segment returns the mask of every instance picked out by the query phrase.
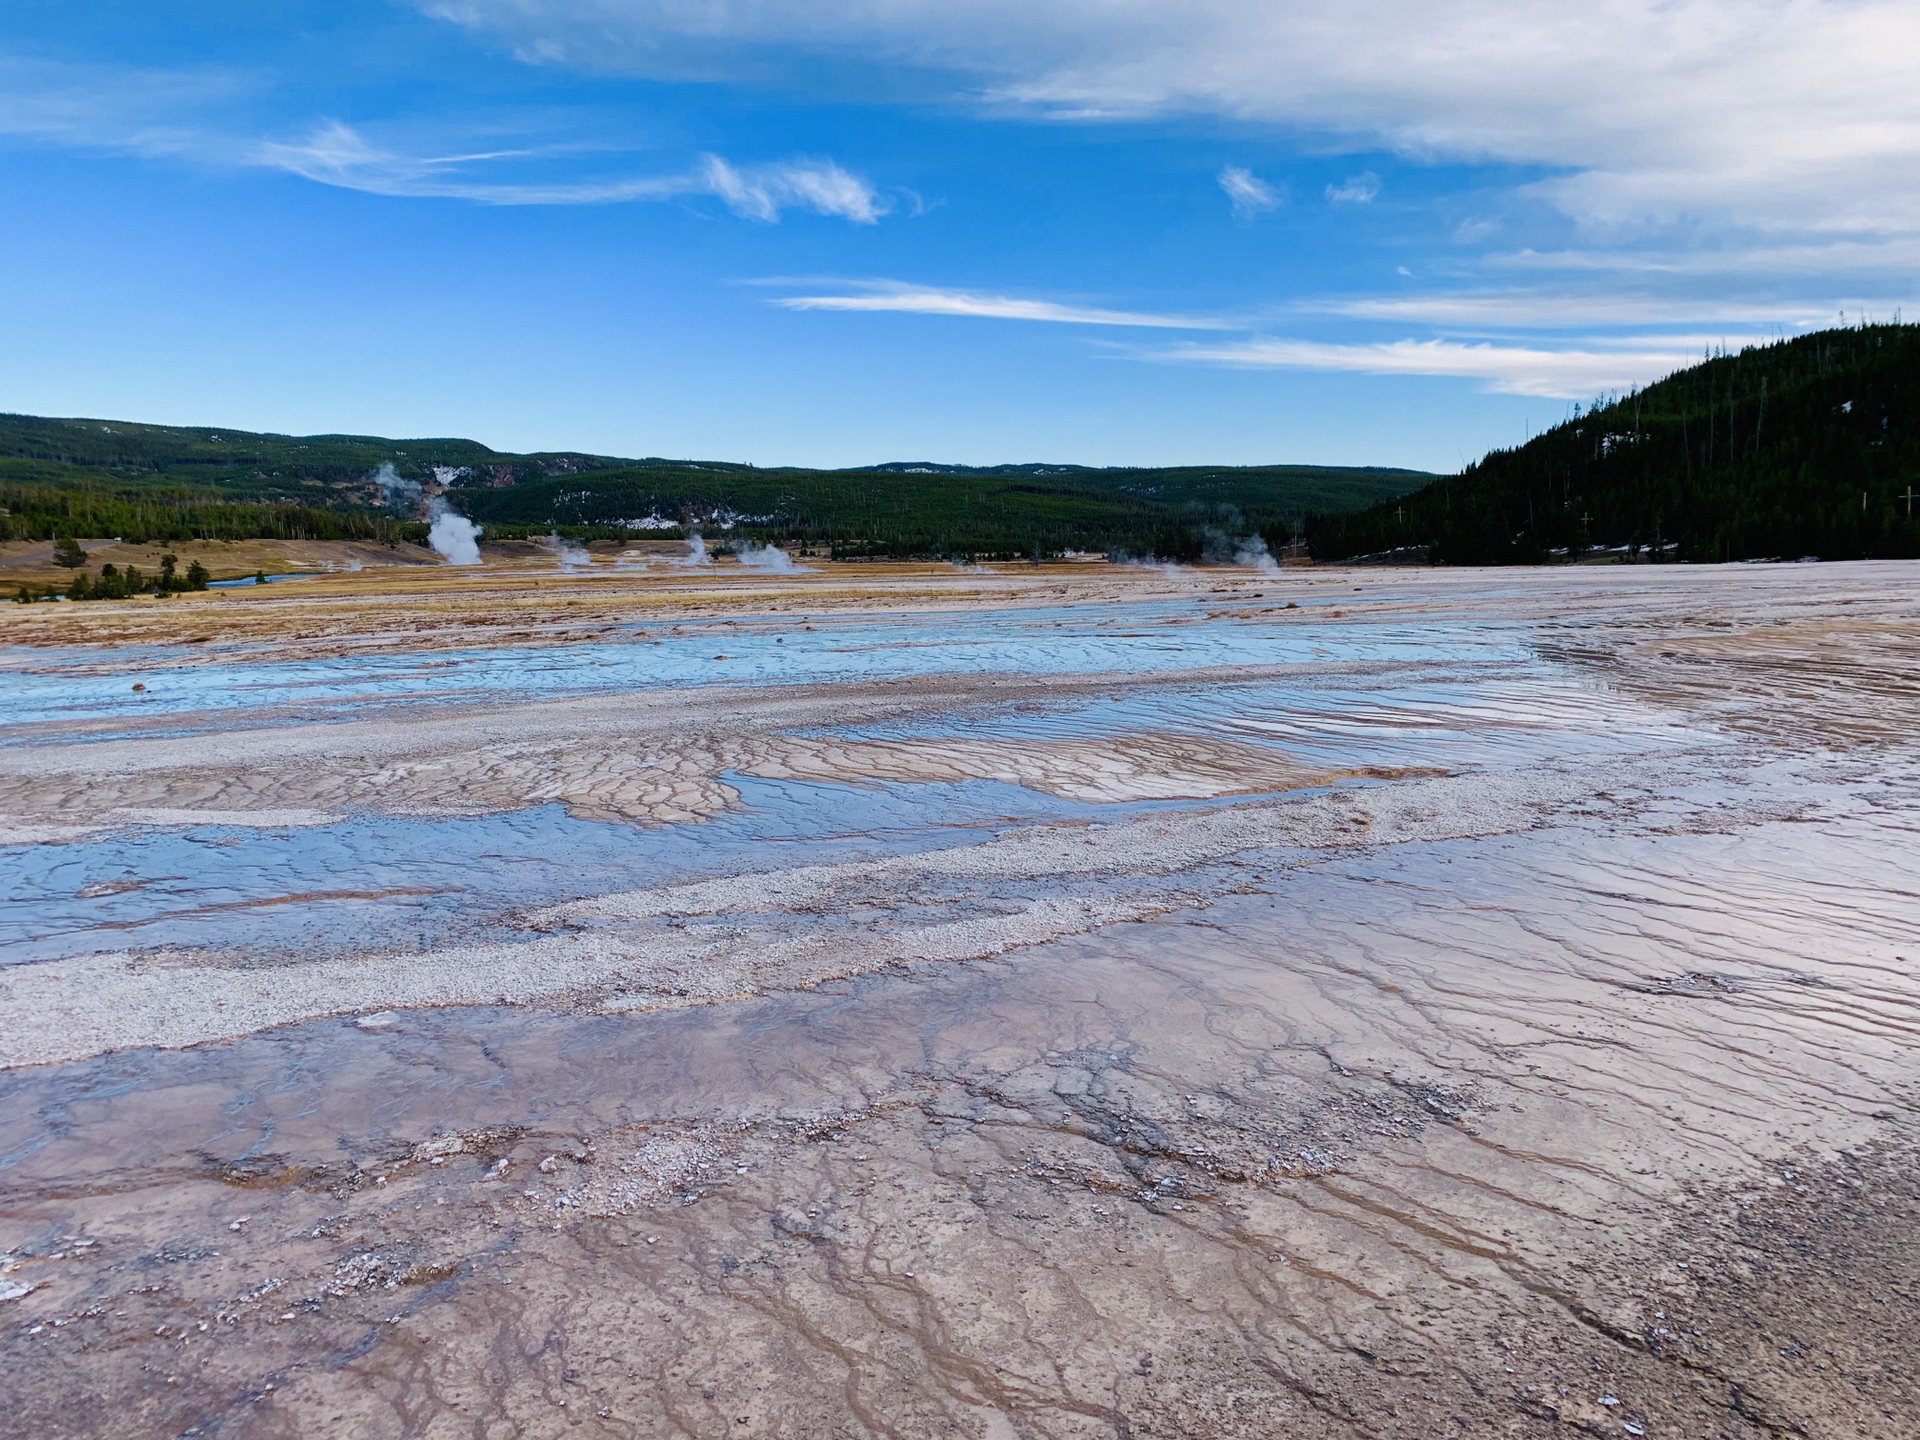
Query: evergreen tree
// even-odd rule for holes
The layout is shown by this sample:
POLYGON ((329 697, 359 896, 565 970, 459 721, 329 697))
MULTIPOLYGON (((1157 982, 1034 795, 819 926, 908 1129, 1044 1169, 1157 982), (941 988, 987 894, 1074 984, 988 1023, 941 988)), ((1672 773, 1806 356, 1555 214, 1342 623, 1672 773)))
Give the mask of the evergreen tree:
POLYGON ((208 588, 210 573, 197 558, 189 563, 185 576, 185 588, 192 591, 203 591, 208 588))
POLYGON ((65 568, 75 569, 83 567, 87 564, 86 551, 71 534, 60 536, 56 543, 53 558, 55 564, 65 568))
POLYGON ((1907 497, 1920 482, 1920 326, 1895 324, 1823 331, 1706 360, 1631 395, 1595 405, 1516 449, 1494 451, 1459 474, 1359 512, 1311 517, 1307 536, 1317 559, 1398 553, 1460 564, 1534 563, 1582 557, 1602 546, 1614 558, 1691 561, 1920 556, 1920 522, 1907 497))

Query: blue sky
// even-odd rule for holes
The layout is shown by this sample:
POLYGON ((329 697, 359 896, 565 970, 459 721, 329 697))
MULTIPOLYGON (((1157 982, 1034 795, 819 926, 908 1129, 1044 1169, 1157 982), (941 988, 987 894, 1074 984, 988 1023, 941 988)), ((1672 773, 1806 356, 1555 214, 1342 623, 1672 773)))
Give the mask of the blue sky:
POLYGON ((1908 69, 1920 42, 1914 7, 1866 0, 1598 0, 1569 14, 1519 0, 1265 0, 419 0, 207 4, 13 0, 0 17, 0 408, 279 430, 470 436, 496 446, 842 465, 890 459, 1382 463, 1446 469, 1563 417, 1573 402, 1656 378, 1699 352, 1901 307, 1920 267, 1920 103, 1908 69))

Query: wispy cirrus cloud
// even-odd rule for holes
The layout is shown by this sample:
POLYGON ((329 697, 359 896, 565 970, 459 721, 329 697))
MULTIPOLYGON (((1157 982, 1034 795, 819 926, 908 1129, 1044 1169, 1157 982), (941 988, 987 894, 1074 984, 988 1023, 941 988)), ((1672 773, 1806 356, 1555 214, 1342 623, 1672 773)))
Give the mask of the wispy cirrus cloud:
MULTIPOLYGON (((1084 305, 881 279, 817 281, 771 279, 750 284, 811 287, 811 292, 775 297, 768 302, 787 310, 899 314, 1033 322, 1107 328, 1242 332, 1246 338, 1156 347, 1121 345, 1117 352, 1147 362, 1245 369, 1310 370, 1477 380, 1493 392, 1571 400, 1648 383, 1695 360, 1708 346, 1769 338, 1762 326, 1779 322, 1770 311, 1701 308, 1690 317, 1673 311, 1649 316, 1652 304, 1566 311, 1560 319, 1619 324, 1631 321, 1721 323, 1728 328, 1689 334, 1563 336, 1554 341, 1466 340, 1453 336, 1352 343, 1262 335, 1246 317, 1167 314, 1084 305)), ((1382 321, 1491 320, 1506 317, 1535 318, 1527 300, 1491 295, 1320 304, 1294 307, 1299 313, 1353 311, 1359 318, 1382 321)))
POLYGON ((874 224, 891 209, 891 202, 876 191, 873 185, 830 161, 803 159, 773 165, 739 168, 716 156, 704 156, 699 173, 707 192, 721 199, 739 215, 769 223, 777 221, 783 208, 804 208, 823 215, 836 216, 861 224, 874 224))
MULTIPOLYGON (((1726 326, 1745 331, 1760 327, 1807 328, 1834 319, 1833 311, 1824 306, 1790 302, 1766 302, 1609 291, 1602 293, 1560 290, 1436 292, 1394 296, 1331 297, 1296 303, 1292 308, 1299 313, 1336 316, 1359 320, 1441 327, 1457 332, 1597 330, 1612 327, 1726 326)), ((1895 306, 1882 302, 1879 312, 1888 314, 1895 306)))
POLYGON ((779 296, 769 303, 789 310, 858 313, 897 313, 1109 327, 1196 330, 1219 330, 1240 328, 1225 320, 1085 306, 966 290, 919 285, 891 280, 834 281, 836 292, 779 296))
POLYGON ((522 173, 582 148, 568 145, 521 145, 437 153, 375 143, 360 129, 335 119, 321 119, 297 140, 248 136, 222 120, 220 109, 258 88, 247 76, 216 70, 168 70, 121 66, 59 64, 0 55, 0 134, 31 142, 88 150, 181 160, 219 168, 278 170, 333 187, 396 197, 451 198, 501 206, 598 205, 699 196, 716 198, 741 218, 775 224, 787 210, 800 210, 873 225, 893 209, 893 200, 870 181, 829 159, 800 158, 745 166, 709 153, 682 170, 661 174, 512 179, 505 172, 522 173))
POLYGON ((0 53, 0 135, 42 144, 146 156, 232 160, 245 146, 222 138, 210 128, 209 113, 218 106, 245 98, 257 87, 249 77, 217 66, 171 69, 113 64, 72 64, 0 53))
POLYGON ((1329 203, 1347 205, 1367 205, 1377 198, 1383 188, 1379 175, 1369 171, 1349 177, 1338 185, 1330 184, 1325 187, 1325 194, 1329 203))
POLYGON ((832 58, 952 77, 948 92, 1087 117, 1203 112, 1298 127, 1414 156, 1544 166, 1564 173, 1539 191, 1571 215, 1600 224, 1693 222, 1846 232, 1913 225, 1920 185, 1920 88, 1912 84, 1912 57, 1920 51, 1920 12, 1907 0, 1594 0, 1576 7, 1543 7, 1534 0, 1058 0, 1042 7, 1015 0, 745 0, 721 6, 695 0, 416 0, 428 13, 507 37, 528 60, 675 75, 745 73, 746 67, 832 58))
POLYGON ((498 151, 440 156, 414 156, 372 145, 357 130, 338 121, 325 121, 300 142, 260 142, 252 151, 258 163, 282 169, 320 183, 382 195, 457 198, 493 205, 597 205, 701 195, 716 197, 737 215, 764 223, 777 223, 786 209, 803 209, 861 224, 875 224, 891 207, 871 183, 830 161, 807 158, 754 166, 738 166, 716 155, 703 155, 695 167, 680 173, 555 182, 515 182, 489 178, 482 169, 488 162, 524 158, 526 151, 498 151))
POLYGON ((1288 369, 1481 380, 1494 392, 1549 398, 1583 398, 1646 384, 1698 359, 1698 349, 1673 338, 1640 342, 1637 348, 1563 348, 1436 339, 1354 344, 1258 337, 1223 345, 1185 345, 1141 354, 1141 358, 1168 363, 1209 365, 1245 369, 1288 369))
POLYGON ((1217 182, 1229 198, 1236 218, 1246 220, 1258 213, 1275 209, 1282 203, 1282 195, 1244 167, 1228 164, 1217 175, 1217 182))

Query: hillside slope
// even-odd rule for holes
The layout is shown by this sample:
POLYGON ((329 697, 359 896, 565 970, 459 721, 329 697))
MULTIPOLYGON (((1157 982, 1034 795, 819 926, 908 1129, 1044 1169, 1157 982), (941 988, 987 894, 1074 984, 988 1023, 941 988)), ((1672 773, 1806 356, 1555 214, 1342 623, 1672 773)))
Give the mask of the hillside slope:
POLYGON ((1707 360, 1611 404, 1597 406, 1516 449, 1495 451, 1462 472, 1400 498, 1345 515, 1323 514, 1308 521, 1307 536, 1316 558, 1337 559, 1423 546, 1441 564, 1531 563, 1622 547, 1639 557, 1697 561, 1814 556, 1828 559, 1920 556, 1920 325, 1879 325, 1823 331, 1707 360))
POLYGON ((1349 508, 1402 494, 1429 477, 1416 472, 1295 467, 1216 467, 1096 471, 1050 467, 1044 476, 1016 466, 996 470, 828 471, 656 465, 533 480, 502 488, 462 484, 452 498, 471 517, 491 526, 606 528, 718 522, 767 538, 829 548, 841 555, 1019 555, 1105 549, 1191 561, 1256 531, 1277 545, 1312 511, 1349 508))
POLYGON ((198 538, 418 539, 420 500, 435 494, 500 537, 558 530, 571 535, 663 534, 716 525, 765 540, 822 546, 844 555, 1025 555, 1087 548, 1193 560, 1256 531, 1277 542, 1312 511, 1339 511, 1400 495, 1431 477, 1417 471, 1292 466, 1111 469, 1047 465, 971 467, 900 464, 863 470, 762 469, 734 463, 623 459, 573 452, 509 455, 467 440, 265 435, 239 431, 11 415, 0 421, 0 538, 45 540, 64 534, 164 541, 198 538))
POLYGON ((183 541, 192 538, 330 540, 418 538, 412 512, 418 488, 436 485, 440 474, 460 471, 511 484, 521 476, 626 463, 582 455, 505 456, 465 439, 402 440, 338 435, 294 437, 211 427, 168 427, 98 419, 68 419, 0 414, 0 539, 48 539, 57 535, 122 536, 135 541, 183 541))

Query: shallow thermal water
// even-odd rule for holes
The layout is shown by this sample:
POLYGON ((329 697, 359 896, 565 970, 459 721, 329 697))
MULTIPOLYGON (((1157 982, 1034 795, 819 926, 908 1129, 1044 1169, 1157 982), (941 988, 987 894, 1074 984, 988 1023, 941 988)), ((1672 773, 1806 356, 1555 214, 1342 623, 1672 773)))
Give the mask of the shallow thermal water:
POLYGON ((1650 744, 1708 744, 1713 734, 1679 716, 1610 692, 1587 675, 1530 655, 1521 661, 1435 662, 1356 675, 1316 675, 1269 682, 1168 684, 1140 693, 1056 703, 986 708, 980 713, 845 728, 835 733, 881 739, 949 735, 1036 739, 1097 736, 1162 729, 1277 745, 1294 755, 1330 765, 1401 765, 1427 763, 1452 768, 1514 763, 1546 753, 1585 755, 1642 750, 1650 744))
POLYGON ((0 964, 155 945, 296 953, 374 943, 435 944, 514 932, 507 913, 522 907, 699 878, 955 844, 965 833, 1024 821, 1136 814, 1175 802, 1098 807, 988 780, 949 784, 839 786, 730 777, 741 795, 742 809, 693 824, 650 828, 574 818, 558 805, 494 816, 420 819, 366 815, 330 825, 267 829, 226 826, 155 827, 62 845, 15 847, 6 910, 0 917, 0 964))
POLYGON ((702 684, 851 682, 945 674, 1149 673, 1200 667, 1247 667, 1278 664, 1528 658, 1523 639, 1485 627, 1332 626, 1294 619, 1207 619, 1189 606, 1167 601, 1091 612, 1087 606, 955 611, 924 619, 838 619, 829 624, 782 616, 627 627, 593 643, 276 662, 270 655, 184 665, 158 649, 0 651, 15 742, 29 739, 48 723, 111 720, 147 724, 164 717, 198 715, 200 725, 235 723, 235 712, 298 710, 309 718, 360 713, 371 702, 436 700, 519 700, 702 684))
MULTIPOLYGON (((0 948, 5 1044, 56 1060, 0 1071, 0 1366, 21 1435, 1055 1437, 1692 1436, 1882 1440, 1920 1430, 1909 1338, 1919 1321, 1920 1125, 1920 783, 1912 749, 1822 743, 1765 727, 1755 670, 1707 706, 1659 702, 1621 666, 1568 659, 1531 626, 1553 603, 1544 596, 1482 623, 1445 604, 1377 626, 1205 619, 1206 603, 953 617, 755 628, 542 652, 463 655, 444 686, 417 660, 164 668, 153 698, 187 733, 269 713, 434 724, 464 703, 707 684, 700 653, 747 656, 755 684, 843 682, 849 706, 685 717, 708 755, 841 756, 832 782, 726 772, 727 804, 660 824, 589 817, 554 799, 484 814, 396 815, 365 806, 298 825, 151 823, 15 848, 0 948), (1285 757, 1301 780, 1112 803, 1070 798, 1074 769, 1117 760, 1213 773, 1285 757), (862 680, 997 672, 1109 677, 1009 701, 987 686, 861 700, 862 680), (1032 782, 938 778, 997 749, 1033 760, 1032 782)), ((36 719, 138 721, 121 671, 60 692, 99 657, 40 654, 36 719)), ((383 755, 381 777, 453 759, 414 747, 383 755)), ((557 723, 527 745, 543 755, 586 743, 557 723)), ((112 763, 61 784, 120 784, 112 763)), ((586 755, 624 756, 599 728, 586 755)), ((650 738, 646 764, 685 760, 650 738)))
MULTIPOLYGON (((697 822, 647 828, 582 818, 555 804, 497 815, 436 818, 359 815, 330 824, 268 829, 227 825, 145 827, 56 846, 17 846, 0 926, 0 964, 159 945, 279 953, 376 943, 427 946, 513 933, 512 913, 530 906, 711 876, 953 845, 960 833, 1049 820, 1116 820, 1189 802, 1086 803, 1003 782, 816 784, 727 775, 737 807, 697 822)), ((1707 743, 1708 735, 1555 665, 1529 660, 1423 665, 1421 677, 1397 683, 1377 676, 1177 685, 1121 696, 1002 706, 809 733, 851 739, 1058 741, 1146 733, 1210 735, 1272 747, 1323 766, 1431 766, 1466 771, 1546 755, 1589 759, 1707 743)))

